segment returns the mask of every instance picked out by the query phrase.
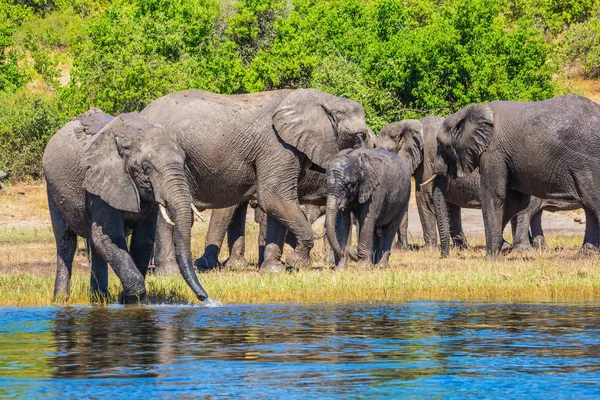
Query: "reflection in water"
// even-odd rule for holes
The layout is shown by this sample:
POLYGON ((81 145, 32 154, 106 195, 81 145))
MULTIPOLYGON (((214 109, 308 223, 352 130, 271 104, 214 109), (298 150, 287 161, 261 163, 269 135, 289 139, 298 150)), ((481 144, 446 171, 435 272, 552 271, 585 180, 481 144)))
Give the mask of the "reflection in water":
POLYGON ((592 304, 564 305, 438 303, 407 303, 394 305, 325 305, 227 306, 220 308, 183 307, 36 308, 0 309, 0 395, 49 395, 66 392, 75 395, 91 390, 98 395, 116 396, 120 394, 185 395, 219 394, 225 396, 254 395, 274 397, 284 394, 302 396, 309 394, 350 396, 418 394, 423 397, 434 393, 448 396, 460 394, 516 396, 525 393, 576 397, 600 392, 600 306, 592 304))

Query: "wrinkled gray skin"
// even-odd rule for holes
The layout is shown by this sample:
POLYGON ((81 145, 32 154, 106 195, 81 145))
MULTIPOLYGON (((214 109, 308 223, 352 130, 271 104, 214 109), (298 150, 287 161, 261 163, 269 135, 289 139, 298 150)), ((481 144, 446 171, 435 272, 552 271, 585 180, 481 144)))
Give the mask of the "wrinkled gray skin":
MULTIPOLYGON (((198 90, 194 90, 170 94, 155 101, 142 111, 142 115, 150 122, 165 128, 186 157, 186 176, 195 205, 200 209, 228 207, 251 200, 257 200, 260 208, 268 214, 265 259, 261 266, 264 271, 281 272, 285 267, 280 260, 285 236, 289 228, 298 239, 298 245, 285 262, 292 267, 310 267, 310 250, 313 246, 313 232, 298 202, 298 181, 302 171, 311 167, 323 170, 328 160, 343 149, 363 146, 369 130, 365 122, 364 110, 359 103, 312 89, 295 90, 283 90, 241 95, 220 95, 198 90)), ((189 233, 192 222, 184 229, 189 233)))
POLYGON ((481 181, 481 200, 485 226, 487 253, 493 255, 499 254, 502 244, 502 227, 512 218, 530 204, 530 196, 554 200, 563 200, 582 205, 586 214, 586 227, 583 249, 597 249, 600 239, 598 219, 600 212, 600 171, 597 167, 597 161, 600 157, 600 106, 588 99, 578 96, 569 95, 556 97, 542 102, 519 102, 497 101, 469 106, 447 117, 437 135, 438 155, 434 164, 434 173, 453 176, 466 176, 478 168, 481 181))
MULTIPOLYGON (((418 163, 414 175, 416 186, 416 200, 426 247, 435 247, 437 243, 437 214, 433 194, 439 187, 445 199, 445 205, 440 212, 449 213, 449 230, 454 245, 461 248, 467 248, 468 244, 462 228, 461 208, 481 208, 479 175, 476 171, 464 177, 441 176, 433 183, 421 187, 422 183, 430 179, 433 175, 434 162, 437 155, 437 146, 436 135, 445 118, 434 116, 429 116, 419 120, 405 120, 392 123, 382 127, 378 139, 378 146, 397 153, 414 165, 418 163), (421 146, 419 141, 417 137, 422 137, 421 146)), ((528 207, 516 215, 511 221, 513 233, 513 247, 522 251, 530 250, 532 245, 539 248, 546 246, 541 225, 541 216, 542 210, 555 211, 581 208, 578 203, 555 200, 544 200, 533 197, 528 207), (531 224, 531 236, 528 228, 531 224)), ((399 233, 403 247, 406 248, 407 224, 403 224, 399 233)), ((443 221, 441 226, 445 226, 443 221)))
MULTIPOLYGON (((249 264, 244 256, 245 250, 245 234, 246 212, 249 204, 246 202, 230 207, 212 210, 209 226, 206 237, 204 254, 195 261, 195 265, 202 270, 215 268, 223 265, 230 266, 244 266, 249 264), (224 240, 226 232, 230 257, 222 264, 217 259, 224 240)), ((310 225, 324 213, 320 206, 325 206, 327 195, 327 190, 325 174, 309 169, 300 177, 298 185, 299 202, 305 206, 305 213, 310 225)), ((173 251, 170 238, 170 229, 165 223, 162 227, 159 221, 159 228, 157 232, 156 253, 155 257, 156 273, 160 275, 170 273, 174 270, 174 265, 173 251)), ((257 207, 256 202, 251 202, 255 213, 255 222, 260 224, 258 243, 259 249, 259 266, 264 259, 267 223, 266 215, 257 207)), ((297 242, 294 234, 289 231, 284 242, 295 248, 297 242)))
MULTIPOLYGON (((187 187, 183 171, 184 155, 161 129, 148 123, 137 113, 124 114, 113 119, 98 109, 91 109, 70 122, 54 134, 46 147, 43 160, 52 223, 57 246, 57 268, 54 297, 68 299, 73 257, 77 247, 77 235, 91 241, 92 272, 91 289, 105 295, 108 291, 108 276, 107 263, 111 265, 123 284, 122 303, 146 302, 146 293, 144 280, 153 247, 158 209, 157 203, 166 205, 176 224, 183 225, 192 218, 189 193, 181 189, 187 187), (129 248, 125 238, 130 232, 132 236, 129 248), (155 152, 156 148, 164 149, 161 153, 155 152), (176 206, 181 203, 186 206, 180 209, 176 206)), ((180 270, 186 281, 201 301, 208 296, 196 278, 189 251, 189 237, 176 228, 175 243, 180 270)))
POLYGON ((6 189, 5 185, 2 182, 2 180, 4 180, 8 178, 12 172, 11 170, 5 172, 5 171, 0 170, 0 190, 5 189, 6 189))
POLYGON ((387 265, 393 241, 407 207, 410 196, 410 178, 414 170, 406 161, 392 152, 377 148, 368 149, 345 150, 329 162, 327 169, 328 193, 326 212, 326 231, 328 240, 334 251, 338 269, 345 266, 349 258, 348 246, 352 212, 358 219, 358 242, 356 260, 363 264, 377 264, 381 266, 387 265))

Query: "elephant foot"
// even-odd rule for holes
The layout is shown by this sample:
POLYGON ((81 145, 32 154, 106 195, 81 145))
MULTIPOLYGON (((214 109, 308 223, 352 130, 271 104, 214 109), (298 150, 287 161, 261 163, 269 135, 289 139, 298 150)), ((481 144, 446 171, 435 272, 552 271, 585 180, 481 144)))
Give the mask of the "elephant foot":
POLYGON ((165 276, 172 275, 178 273, 179 269, 179 268, 178 264, 174 261, 168 261, 156 266, 152 271, 151 269, 151 274, 157 276, 165 276))
POLYGON ((224 265, 227 267, 245 267, 249 265, 248 261, 247 261, 243 255, 232 255, 225 261, 224 265))
POLYGON ((145 291, 137 294, 125 294, 125 292, 121 292, 119 296, 119 304, 128 305, 149 304, 149 300, 148 299, 145 291))
POLYGON ((524 252, 528 252, 532 250, 532 248, 529 244, 525 243, 517 243, 513 245, 515 251, 524 252))
POLYGON ((533 238, 531 244, 533 248, 538 249, 546 249, 547 247, 546 240, 545 242, 545 237, 542 235, 538 235, 533 238))
POLYGON ((409 246, 407 241, 403 240, 401 241, 397 241, 394 246, 395 249, 398 250, 408 250, 409 246))
POLYGON ((261 272, 278 273, 284 272, 286 269, 285 265, 281 262, 282 261, 272 259, 270 260, 266 260, 261 264, 260 269, 261 272))
POLYGON ((293 268, 302 269, 308 268, 312 266, 312 261, 309 254, 304 254, 296 250, 290 254, 286 258, 286 265, 287 265, 293 268))
POLYGON ((508 242, 504 240, 503 239, 502 247, 501 245, 500 253, 504 255, 509 253, 513 250, 513 246, 508 242))
POLYGON ((194 264, 198 269, 200 271, 205 271, 214 269, 219 268, 223 266, 218 260, 216 257, 203 255, 203 256, 195 260, 194 264))
POLYGON ((579 254, 583 256, 587 256, 594 255, 598 254, 599 250, 598 246, 593 245, 595 244, 589 243, 584 243, 582 247, 579 251, 579 254))

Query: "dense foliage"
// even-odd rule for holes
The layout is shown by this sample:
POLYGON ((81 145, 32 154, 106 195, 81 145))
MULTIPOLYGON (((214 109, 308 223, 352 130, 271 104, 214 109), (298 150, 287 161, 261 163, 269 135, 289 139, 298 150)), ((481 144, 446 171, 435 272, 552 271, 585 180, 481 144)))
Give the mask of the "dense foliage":
POLYGON ((429 114, 444 115, 468 104, 496 99, 533 100, 548 98, 561 91, 554 78, 568 68, 590 78, 600 75, 600 26, 597 0, 307 0, 6 0, 0 4, 0 168, 13 167, 16 177, 40 176, 41 153, 51 133, 69 119, 95 105, 112 114, 139 110, 156 98, 176 90, 199 88, 224 93, 241 93, 284 88, 314 87, 359 101, 366 107, 368 121, 375 131, 390 121, 429 114))

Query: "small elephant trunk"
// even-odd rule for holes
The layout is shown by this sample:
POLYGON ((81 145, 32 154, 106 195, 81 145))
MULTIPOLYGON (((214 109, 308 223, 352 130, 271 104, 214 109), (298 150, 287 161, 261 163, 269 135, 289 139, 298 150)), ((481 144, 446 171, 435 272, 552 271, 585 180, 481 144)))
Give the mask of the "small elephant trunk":
POLYGON ((439 178, 434 182, 433 195, 433 200, 438 228, 440 237, 441 256, 446 258, 449 254, 451 238, 450 235, 450 230, 448 210, 445 197, 441 189, 438 184, 439 178))
POLYGON ((165 192, 165 199, 167 203, 167 208, 174 222, 173 233, 173 239, 175 248, 176 260, 180 270, 181 275, 200 301, 206 300, 208 295, 201 285, 198 279, 193 266, 191 254, 191 230, 193 218, 193 213, 191 207, 191 196, 185 175, 180 168, 165 171, 163 180, 165 192))
POLYGON ((326 232, 328 240, 333 250, 337 257, 343 258, 343 251, 339 243, 336 230, 336 222, 337 214, 339 209, 340 199, 336 197, 332 196, 328 196, 326 208, 326 232))

